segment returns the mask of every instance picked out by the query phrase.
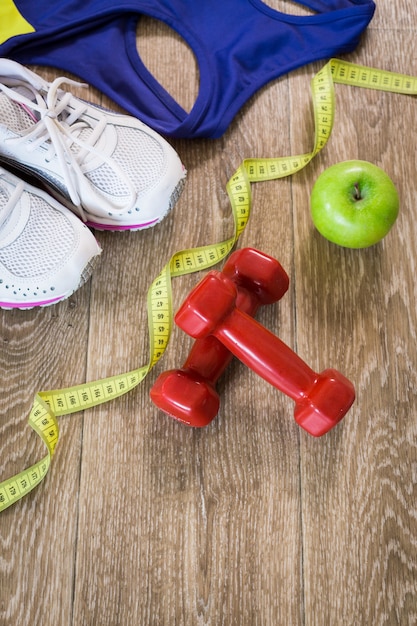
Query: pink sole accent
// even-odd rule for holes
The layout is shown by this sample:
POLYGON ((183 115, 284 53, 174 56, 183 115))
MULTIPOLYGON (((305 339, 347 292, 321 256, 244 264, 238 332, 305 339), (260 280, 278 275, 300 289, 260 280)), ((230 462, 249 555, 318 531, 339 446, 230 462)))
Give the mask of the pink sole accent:
POLYGON ((15 308, 23 309, 28 308, 33 308, 39 306, 46 306, 57 302, 65 298, 65 296, 61 296, 43 301, 29 302, 20 303, 10 302, 6 302, 0 301, 0 308, 4 308, 8 309, 15 308))
POLYGON ((94 229, 105 231, 103 230, 116 231, 133 230, 137 230, 147 228, 155 224, 159 221, 159 218, 155 218, 157 219, 153 220, 139 224, 123 225, 117 226, 119 225, 109 225, 101 223, 97 223, 89 221, 86 222, 86 225, 91 228, 96 228, 94 229))

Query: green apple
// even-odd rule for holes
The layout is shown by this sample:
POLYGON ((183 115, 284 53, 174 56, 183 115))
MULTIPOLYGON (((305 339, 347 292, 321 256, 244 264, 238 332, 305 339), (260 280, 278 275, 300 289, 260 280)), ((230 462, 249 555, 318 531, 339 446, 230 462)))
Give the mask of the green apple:
POLYGON ((311 193, 310 204, 313 223, 319 232, 330 241, 344 247, 353 248, 365 248, 378 242, 386 235, 393 225, 397 217, 399 209, 399 199, 397 191, 390 177, 380 168, 370 162, 358 160, 351 160, 338 163, 325 170, 318 178, 311 193))

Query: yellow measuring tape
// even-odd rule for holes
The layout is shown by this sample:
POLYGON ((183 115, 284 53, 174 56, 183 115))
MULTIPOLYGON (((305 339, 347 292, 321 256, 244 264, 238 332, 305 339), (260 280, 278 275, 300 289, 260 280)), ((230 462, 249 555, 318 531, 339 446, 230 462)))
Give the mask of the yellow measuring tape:
POLYGON ((147 365, 127 373, 64 389, 36 393, 29 419, 29 424, 42 440, 47 448, 47 455, 34 465, 15 476, 0 483, 0 512, 10 506, 29 492, 42 481, 48 471, 59 435, 57 417, 84 410, 116 398, 135 388, 146 376, 163 355, 168 345, 172 327, 172 311, 171 278, 209 268, 224 259, 230 252, 247 225, 251 209, 251 196, 250 183, 282 178, 293 174, 305 167, 326 144, 332 131, 335 111, 334 83, 356 86, 402 94, 417 95, 417 78, 332 59, 312 78, 311 88, 314 108, 315 140, 312 152, 291 157, 245 159, 226 185, 234 217, 234 235, 221 243, 176 252, 152 283, 148 291, 147 298, 150 345, 150 359, 147 365))

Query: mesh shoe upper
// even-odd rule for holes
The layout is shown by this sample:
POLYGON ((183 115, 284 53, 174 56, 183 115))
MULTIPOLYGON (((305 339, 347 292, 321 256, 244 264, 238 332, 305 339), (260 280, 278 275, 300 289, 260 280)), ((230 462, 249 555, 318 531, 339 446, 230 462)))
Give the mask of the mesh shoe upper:
POLYGON ((60 87, 65 83, 74 84, 71 80, 59 78, 49 84, 34 73, 15 62, 7 59, 0 59, 0 159, 18 169, 36 176, 55 194, 61 195, 86 222, 98 228, 119 229, 136 229, 149 227, 159 222, 177 201, 184 183, 186 172, 176 152, 161 136, 135 118, 105 110, 76 98, 60 87))
POLYGON ((88 279, 101 249, 92 233, 73 213, 43 192, 25 183, 0 167, 0 306, 4 308, 29 308, 36 306, 52 304, 69 296, 88 279))

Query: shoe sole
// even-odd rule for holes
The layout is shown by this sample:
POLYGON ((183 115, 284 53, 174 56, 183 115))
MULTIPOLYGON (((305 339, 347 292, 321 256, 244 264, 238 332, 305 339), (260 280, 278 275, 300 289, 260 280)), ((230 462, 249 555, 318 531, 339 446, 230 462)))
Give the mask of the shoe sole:
POLYGON ((38 301, 33 301, 25 303, 19 302, 14 302, 0 301, 0 309, 7 310, 19 309, 20 310, 29 310, 35 308, 44 308, 58 303, 67 299, 87 282, 90 278, 98 261, 98 256, 95 256, 88 261, 81 273, 78 285, 72 290, 54 298, 38 301))
MULTIPOLYGON (((185 178, 182 178, 177 184, 171 196, 167 210, 160 216, 150 221, 132 225, 121 225, 98 223, 89 220, 85 221, 87 226, 96 230, 103 231, 112 231, 116 232, 125 231, 133 231, 133 232, 147 229, 156 225, 165 219, 165 218, 175 206, 182 192, 185 185, 185 178)), ((70 208, 72 207, 67 202, 66 206, 70 208)), ((63 202, 62 198, 60 201, 63 202)))
MULTIPOLYGON (((48 180, 43 177, 41 172, 32 169, 12 159, 0 155, 0 163, 13 174, 24 179, 28 183, 43 190, 78 216, 80 217, 74 206, 67 197, 62 194, 62 190, 55 186, 48 180)), ((101 231, 112 231, 116 232, 145 230, 156 225, 162 221, 174 207, 182 193, 186 179, 184 175, 178 182, 171 195, 166 211, 162 214, 153 220, 136 224, 118 225, 114 223, 108 224, 101 222, 98 223, 87 219, 85 223, 89 227, 101 231)))

